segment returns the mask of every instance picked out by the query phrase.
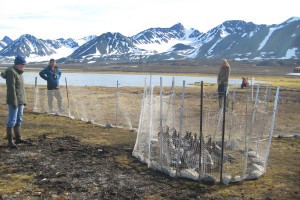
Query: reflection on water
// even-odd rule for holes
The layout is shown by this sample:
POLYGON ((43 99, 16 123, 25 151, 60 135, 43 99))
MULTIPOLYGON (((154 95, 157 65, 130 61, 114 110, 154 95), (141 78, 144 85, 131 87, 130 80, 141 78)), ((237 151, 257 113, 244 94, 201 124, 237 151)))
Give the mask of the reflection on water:
MULTIPOLYGON (((67 80, 68 85, 77 86, 97 86, 116 87, 117 81, 118 81, 120 87, 125 86, 144 86, 146 78, 148 84, 149 83, 150 75, 143 75, 121 74, 103 74, 81 73, 64 73, 63 71, 61 79, 61 85, 65 85, 65 77, 67 80)), ((203 77, 181 76, 174 76, 156 75, 152 75, 152 86, 159 86, 160 77, 164 78, 163 79, 163 86, 172 86, 172 78, 175 77, 175 83, 177 86, 182 85, 183 80, 186 80, 186 85, 193 84, 197 82, 203 81, 207 83, 216 83, 218 78, 209 77, 203 77)), ((38 72, 24 72, 24 78, 26 84, 35 84, 35 77, 37 77, 37 81, 38 85, 46 85, 46 81, 41 78, 40 77, 38 72)), ((240 83, 240 80, 238 79, 230 79, 230 84, 240 83)), ((0 78, 0 83, 5 83, 5 79, 0 78)))

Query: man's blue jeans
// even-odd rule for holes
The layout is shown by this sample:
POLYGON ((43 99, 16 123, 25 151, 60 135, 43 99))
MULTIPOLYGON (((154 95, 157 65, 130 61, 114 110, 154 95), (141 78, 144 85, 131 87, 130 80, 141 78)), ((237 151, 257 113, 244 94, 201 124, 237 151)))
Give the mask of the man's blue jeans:
POLYGON ((7 127, 10 127, 11 128, 15 126, 20 126, 22 122, 23 115, 24 105, 18 105, 15 109, 12 104, 8 104, 8 118, 7 127))

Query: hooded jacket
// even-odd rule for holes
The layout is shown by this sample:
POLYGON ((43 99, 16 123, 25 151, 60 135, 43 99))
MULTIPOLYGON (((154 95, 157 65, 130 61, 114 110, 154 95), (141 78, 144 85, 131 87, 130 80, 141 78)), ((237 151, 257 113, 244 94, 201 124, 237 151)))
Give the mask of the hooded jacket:
POLYGON ((59 80, 61 76, 61 72, 57 66, 55 66, 55 70, 53 72, 50 65, 49 65, 39 73, 40 77, 47 81, 47 88, 48 90, 59 89, 59 80))
POLYGON ((228 85, 228 81, 230 74, 230 70, 231 72, 230 66, 221 66, 220 70, 219 71, 217 80, 218 84, 222 84, 227 83, 228 85))
POLYGON ((20 105, 26 105, 27 102, 26 97, 24 81, 22 73, 23 73, 23 71, 16 68, 14 67, 16 66, 11 66, 13 67, 9 67, 4 71, 6 72, 2 72, 1 75, 5 80, 6 78, 7 92, 7 104, 11 104, 15 106, 20 105))

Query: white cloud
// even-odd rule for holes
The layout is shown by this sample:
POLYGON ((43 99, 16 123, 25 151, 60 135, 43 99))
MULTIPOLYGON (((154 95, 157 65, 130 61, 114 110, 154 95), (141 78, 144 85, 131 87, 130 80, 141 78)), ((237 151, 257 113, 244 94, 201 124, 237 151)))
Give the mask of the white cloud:
POLYGON ((105 32, 119 32, 127 36, 133 35, 148 28, 155 27, 169 27, 179 22, 189 28, 195 28, 200 31, 205 32, 227 20, 240 20, 251 21, 257 24, 277 24, 282 22, 293 16, 299 15, 298 8, 300 4, 298 0, 289 0, 272 2, 256 0, 249 1, 231 0, 224 1, 216 0, 203 1, 195 0, 154 0, 150 1, 130 0, 111 0, 107 1, 101 0, 87 0, 83 1, 65 0, 42 1, 38 0, 25 1, 21 0, 10 0, 5 2, 0 10, 0 39, 6 35, 15 39, 24 33, 28 33, 44 39, 54 39, 60 37, 81 37, 92 34, 99 35, 105 32))

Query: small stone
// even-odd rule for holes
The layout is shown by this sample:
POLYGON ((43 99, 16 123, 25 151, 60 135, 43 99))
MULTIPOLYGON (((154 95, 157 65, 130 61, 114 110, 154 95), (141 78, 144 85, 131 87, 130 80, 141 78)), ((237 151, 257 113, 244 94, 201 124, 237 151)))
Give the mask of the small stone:
POLYGON ((105 127, 108 128, 112 128, 112 124, 111 123, 107 123, 105 127))
POLYGON ((246 174, 245 179, 250 180, 258 179, 263 173, 262 172, 257 170, 253 170, 252 172, 251 170, 249 174, 246 174))
POLYGON ((242 176, 237 176, 239 175, 235 176, 233 181, 236 182, 240 182, 242 180, 241 177, 242 176))
POLYGON ((217 181, 216 180, 213 176, 206 174, 206 176, 201 179, 202 182, 208 184, 213 184, 217 181))
POLYGON ((258 157, 258 156, 257 152, 253 151, 249 151, 248 154, 249 157, 258 157))
POLYGON ((222 183, 225 185, 228 185, 230 182, 232 177, 230 175, 226 175, 228 176, 224 176, 222 179, 222 183))

